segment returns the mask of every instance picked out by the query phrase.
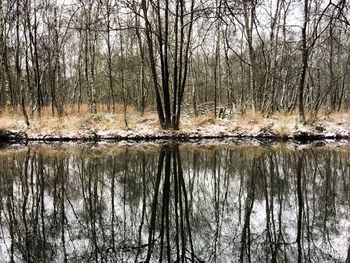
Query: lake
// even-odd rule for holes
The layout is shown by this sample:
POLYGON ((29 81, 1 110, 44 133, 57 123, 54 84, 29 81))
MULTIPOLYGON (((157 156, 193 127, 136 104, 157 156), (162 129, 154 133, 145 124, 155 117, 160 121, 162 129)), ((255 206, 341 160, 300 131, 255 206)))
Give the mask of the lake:
POLYGON ((320 143, 306 144, 288 143, 234 142, 220 143, 208 142, 204 144, 112 144, 90 145, 80 144, 9 146, 0 148, 0 262, 350 262, 350 146, 320 143))

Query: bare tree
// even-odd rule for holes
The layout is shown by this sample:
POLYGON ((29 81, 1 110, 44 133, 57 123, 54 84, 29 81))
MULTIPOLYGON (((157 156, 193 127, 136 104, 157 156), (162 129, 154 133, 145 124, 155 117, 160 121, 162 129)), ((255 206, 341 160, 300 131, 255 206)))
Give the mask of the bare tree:
POLYGON ((173 5, 167 0, 164 3, 159 0, 155 4, 142 0, 142 10, 146 28, 145 30, 147 39, 150 62, 156 96, 157 110, 161 126, 165 129, 171 128, 178 129, 181 115, 181 106, 186 84, 189 60, 189 51, 194 20, 194 11, 195 1, 193 0, 188 5, 182 0, 177 0, 173 5), (155 15, 155 21, 151 20, 150 11, 155 15), (159 79, 157 69, 159 65, 161 73, 160 75, 161 81, 159 79), (173 26, 174 30, 173 35, 169 28, 173 26), (159 53, 159 61, 157 61, 156 54, 159 53), (173 79, 171 84, 171 70, 173 79), (173 54, 173 58, 170 58, 170 54, 173 54), (171 93, 173 93, 173 97, 171 99, 171 93))
POLYGON ((16 70, 16 76, 17 90, 20 91, 21 97, 21 106, 26 125, 28 126, 30 125, 25 103, 25 91, 24 87, 22 83, 23 82, 22 77, 22 73, 20 61, 20 10, 20 5, 19 0, 16 0, 16 52, 15 56, 16 70))

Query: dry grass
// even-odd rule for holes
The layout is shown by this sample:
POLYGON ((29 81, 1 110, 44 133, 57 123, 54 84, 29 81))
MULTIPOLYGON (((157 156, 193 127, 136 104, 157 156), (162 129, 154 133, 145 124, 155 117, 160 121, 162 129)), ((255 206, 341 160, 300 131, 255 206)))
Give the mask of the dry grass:
POLYGON ((318 114, 317 121, 326 121, 344 123, 350 123, 350 112, 348 111, 330 112, 325 110, 321 110, 318 114))
MULTIPOLYGON (((143 116, 133 107, 128 107, 127 114, 128 127, 125 125, 122 105, 116 105, 116 113, 110 113, 106 112, 106 105, 98 105, 98 114, 91 114, 87 105, 81 105, 79 114, 76 107, 65 107, 63 117, 53 116, 49 107, 44 108, 40 117, 36 115, 32 115, 28 109, 31 126, 27 128, 20 110, 15 111, 11 110, 3 111, 0 115, 0 130, 9 129, 24 130, 41 133, 51 133, 72 131, 88 131, 94 129, 110 131, 131 129, 136 130, 147 130, 154 131, 159 128, 158 115, 154 112, 147 111, 143 116)), ((212 125, 219 125, 225 127, 229 130, 233 130, 237 128, 241 128, 248 131, 254 128, 258 128, 270 130, 278 136, 284 136, 294 129, 301 126, 298 121, 298 115, 296 112, 288 113, 277 112, 266 118, 260 113, 247 112, 243 115, 235 115, 230 119, 216 119, 213 113, 209 112, 208 114, 196 117, 183 114, 180 127, 188 131, 199 129, 207 129, 210 133, 212 125)), ((332 124, 340 125, 350 128, 350 115, 348 111, 330 113, 325 110, 321 110, 318 114, 318 118, 312 122, 309 121, 308 125, 315 126, 320 126, 332 124)), ((307 119, 310 120, 313 114, 307 113, 307 119)))
POLYGON ((219 121, 216 119, 215 118, 214 113, 210 112, 209 113, 205 115, 201 115, 196 117, 190 118, 192 117, 188 117, 187 120, 188 125, 198 127, 203 127, 207 125, 214 124, 215 124, 219 121))
POLYGON ((20 126, 25 125, 24 119, 23 121, 20 116, 10 115, 9 115, 4 114, 0 116, 0 129, 5 129, 14 128, 20 126))
POLYGON ((238 117, 236 118, 238 122, 243 122, 249 124, 258 124, 263 122, 264 118, 262 114, 258 112, 247 111, 246 113, 242 115, 238 115, 238 117))
POLYGON ((53 116, 52 112, 50 107, 44 107, 39 117, 37 113, 32 115, 28 108, 30 127, 26 127, 23 115, 20 110, 5 110, 0 113, 0 129, 27 129, 38 132, 43 132, 73 130, 99 129, 108 130, 134 128, 143 123, 148 125, 151 127, 157 127, 158 122, 156 113, 150 112, 145 113, 143 116, 133 107, 128 106, 126 115, 128 127, 126 127, 122 105, 116 105, 116 113, 107 112, 107 107, 104 105, 97 105, 98 110, 96 114, 90 114, 88 105, 81 105, 79 112, 78 112, 76 107, 65 107, 63 116, 53 116))

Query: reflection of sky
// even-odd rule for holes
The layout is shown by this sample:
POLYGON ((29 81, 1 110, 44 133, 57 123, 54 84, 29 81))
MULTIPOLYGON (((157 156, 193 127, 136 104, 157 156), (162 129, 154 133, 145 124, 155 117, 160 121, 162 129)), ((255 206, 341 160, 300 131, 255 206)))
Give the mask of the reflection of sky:
MULTIPOLYGON (((192 161, 190 157, 193 153, 192 149, 182 148, 182 160, 184 174, 191 211, 191 223, 195 249, 201 259, 209 258, 216 238, 215 233, 219 233, 217 240, 217 250, 219 262, 231 262, 239 257, 242 228, 244 224, 244 212, 251 173, 251 162, 254 158, 250 152, 245 153, 238 149, 216 149, 217 162, 215 172, 212 163, 213 152, 208 150, 195 150, 199 157, 196 170, 193 170, 192 161), (233 158, 227 158, 231 152, 233 158), (241 216, 238 210, 241 206, 241 216)), ((83 215, 88 215, 88 200, 83 201, 82 185, 88 186, 88 171, 84 171, 84 177, 81 173, 82 161, 85 158, 85 169, 89 161, 96 168, 99 174, 91 174, 92 186, 97 183, 98 202, 104 205, 102 211, 98 213, 95 225, 97 229, 98 243, 103 246, 101 222, 103 224, 105 236, 110 236, 112 202, 111 187, 111 166, 122 166, 122 155, 116 158, 114 163, 101 152, 100 157, 66 158, 70 161, 66 181, 65 214, 67 221, 64 234, 66 242, 67 254, 77 256, 93 250, 93 245, 90 239, 91 224, 83 215)), ((311 248, 316 257, 322 258, 323 252, 343 261, 346 257, 349 241, 347 236, 350 226, 348 215, 349 209, 349 200, 339 200, 346 196, 340 192, 335 198, 336 218, 329 217, 328 223, 334 222, 337 232, 329 231, 329 242, 325 242, 321 234, 322 228, 322 205, 318 204, 324 179, 318 172, 315 181, 320 189, 313 195, 312 181, 308 176, 306 182, 308 207, 316 200, 316 211, 308 210, 310 220, 315 222, 311 248)), ((142 190, 137 197, 134 192, 138 192, 141 179, 140 174, 130 174, 134 179, 123 183, 125 172, 121 169, 117 169, 115 175, 115 219, 116 245, 122 245, 125 237, 128 245, 137 245, 138 229, 141 222, 142 202, 142 190)), ((296 256, 297 203, 295 179, 293 168, 293 159, 288 159, 293 154, 293 150, 273 152, 277 156, 275 166, 280 174, 280 178, 288 182, 288 189, 283 190, 282 226, 286 244, 286 252, 292 258, 296 256), (291 165, 286 169, 281 169, 280 165, 291 165)), ((257 174, 257 181, 255 197, 250 223, 252 257, 256 259, 265 253, 266 231, 266 200, 262 192, 261 178, 262 174, 257 174)), ((156 174, 157 157, 149 159, 145 178, 147 186, 147 218, 142 233, 142 244, 148 243, 148 225, 153 192, 148 190, 152 189, 156 174)), ((3 216, 2 210, 2 229, 0 247, 1 257, 5 262, 9 260, 7 252, 11 244, 9 230, 3 216)), ((55 206, 51 191, 46 190, 44 197, 45 215, 51 215, 55 206)), ((21 184, 21 180, 15 180, 14 189, 16 200, 20 205, 23 200, 21 184)), ((324 156, 316 152, 320 162, 326 157, 341 158, 345 162, 348 155, 334 152, 324 156)), ((274 216, 276 229, 279 209, 279 205, 276 188, 274 188, 274 216)), ((59 250, 58 257, 63 258, 61 235, 58 235, 54 241, 48 234, 48 241, 57 244, 59 250)), ((45 165, 47 179, 52 184, 54 171, 51 162, 45 165)), ((141 165, 141 161, 132 157, 134 153, 129 151, 130 159, 129 168, 135 168, 141 165)), ((307 169, 312 169, 314 151, 306 158, 310 158, 307 169)), ((32 195, 28 197, 27 212, 29 217, 32 195)), ((334 167, 331 176, 339 175, 338 167, 334 167)), ((269 162, 264 162, 265 172, 269 173, 269 162)), ((307 234, 304 228, 304 246, 307 247, 307 234)), ((162 199, 162 180, 159 193, 159 204, 162 199)), ((125 258, 132 258, 132 253, 124 252, 125 258)), ((260 152, 255 158, 264 160, 264 156, 260 152)), ((269 199, 271 187, 267 181, 269 199)), ((313 175, 310 171, 305 171, 306 176, 313 175)), ((20 207, 16 207, 16 213, 20 213, 20 207)), ((324 168, 320 165, 319 170, 324 172, 324 168)), ((87 190, 83 189, 86 197, 87 190)), ((332 162, 336 165, 340 162, 332 162)))

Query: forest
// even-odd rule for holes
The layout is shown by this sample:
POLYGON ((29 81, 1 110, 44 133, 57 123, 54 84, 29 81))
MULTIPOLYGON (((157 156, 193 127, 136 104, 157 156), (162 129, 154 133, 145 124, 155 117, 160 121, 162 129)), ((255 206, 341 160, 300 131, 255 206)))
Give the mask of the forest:
POLYGON ((350 113, 350 0, 0 0, 0 262, 273 262, 350 262, 350 113))
POLYGON ((0 0, 0 113, 19 112, 29 127, 31 120, 46 114, 57 118, 70 114, 120 112, 126 127, 128 123, 127 111, 131 109, 140 113, 155 112, 162 129, 179 129, 182 113, 196 116, 210 112, 216 118, 225 117, 226 113, 243 115, 248 112, 258 113, 267 118, 276 112, 295 113, 300 123, 305 123, 307 111, 314 117, 320 114, 348 110, 350 103, 350 77, 349 4, 344 0, 239 0, 156 0, 0 0))

